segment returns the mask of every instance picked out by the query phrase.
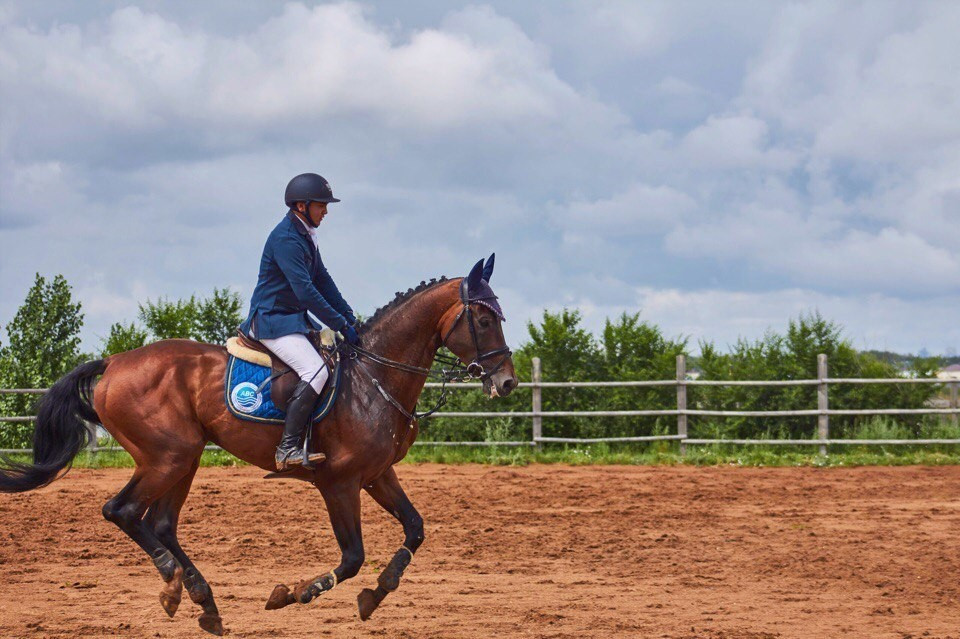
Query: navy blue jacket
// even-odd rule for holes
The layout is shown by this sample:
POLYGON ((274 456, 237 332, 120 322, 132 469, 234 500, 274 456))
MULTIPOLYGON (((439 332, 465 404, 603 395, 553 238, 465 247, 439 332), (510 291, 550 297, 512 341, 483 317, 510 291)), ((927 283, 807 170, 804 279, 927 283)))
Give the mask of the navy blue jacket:
POLYGON ((345 315, 353 314, 322 262, 320 255, 309 234, 293 212, 289 211, 269 235, 263 250, 257 284, 252 296, 248 317, 238 328, 249 337, 252 326, 255 338, 274 338, 296 333, 306 333, 320 328, 307 314, 308 310, 330 328, 339 331, 346 325, 345 315))

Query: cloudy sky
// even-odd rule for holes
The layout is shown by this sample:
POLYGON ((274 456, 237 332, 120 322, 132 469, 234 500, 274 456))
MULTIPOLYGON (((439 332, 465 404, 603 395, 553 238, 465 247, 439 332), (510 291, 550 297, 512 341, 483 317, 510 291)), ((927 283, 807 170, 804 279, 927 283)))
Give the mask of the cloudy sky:
POLYGON ((113 321, 134 319, 138 300, 203 294, 226 284, 248 298, 255 283, 262 242, 283 212, 282 192, 288 178, 305 170, 322 173, 341 199, 321 227, 324 259, 352 306, 366 314, 401 290, 433 276, 463 274, 476 259, 497 250, 494 284, 508 317, 508 338, 521 340, 525 322, 546 308, 577 307, 594 329, 608 316, 639 310, 667 332, 725 343, 784 327, 788 318, 813 308, 842 323, 857 347, 957 352, 960 342, 960 3, 868 3, 500 2, 466 5, 436 1, 316 4, 269 2, 47 2, 0 3, 0 325, 10 321, 36 273, 66 275, 86 309, 85 346, 94 349, 113 321))

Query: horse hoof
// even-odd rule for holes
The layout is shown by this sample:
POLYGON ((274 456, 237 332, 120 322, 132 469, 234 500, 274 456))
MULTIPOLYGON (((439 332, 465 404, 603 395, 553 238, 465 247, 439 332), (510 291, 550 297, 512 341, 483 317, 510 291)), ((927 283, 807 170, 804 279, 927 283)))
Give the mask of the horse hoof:
POLYGON ((378 599, 374 590, 365 587, 360 593, 357 598, 360 618, 364 621, 368 620, 374 611, 379 605, 380 601, 378 599))
POLYGON ((161 605, 171 619, 175 614, 181 602, 183 585, 182 580, 183 572, 178 565, 171 579, 166 583, 159 596, 161 605))
POLYGON ((199 617, 199 624, 202 630, 217 636, 222 636, 224 633, 221 616, 215 614, 205 613, 199 617))
POLYGON ((265 608, 268 610, 273 610, 282 608, 296 601, 290 593, 289 588, 283 584, 279 584, 274 589, 267 601, 265 608))
POLYGON ((181 597, 179 592, 175 594, 176 595, 166 592, 160 592, 160 601, 164 610, 169 617, 174 617, 181 601, 181 597))

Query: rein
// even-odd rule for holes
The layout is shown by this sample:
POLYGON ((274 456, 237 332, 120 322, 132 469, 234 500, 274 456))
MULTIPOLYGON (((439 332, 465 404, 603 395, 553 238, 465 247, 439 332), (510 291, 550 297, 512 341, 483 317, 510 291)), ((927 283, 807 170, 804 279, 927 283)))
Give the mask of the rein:
POLYGON ((449 391, 446 384, 452 381, 463 381, 468 376, 467 370, 457 358, 437 354, 434 358, 441 362, 453 366, 449 369, 444 369, 437 371, 392 360, 366 350, 360 347, 342 341, 341 346, 345 346, 350 349, 349 357, 357 363, 358 368, 383 397, 389 403, 408 419, 411 427, 414 421, 427 417, 436 412, 446 404, 449 391), (440 396, 432 408, 424 412, 418 412, 415 405, 413 412, 408 411, 390 394, 370 371, 363 359, 363 357, 381 365, 421 376, 440 380, 442 385, 440 396))
POLYGON ((511 348, 505 346, 485 352, 481 352, 473 315, 471 304, 477 302, 482 303, 491 296, 470 298, 468 292, 468 284, 465 277, 460 287, 460 298, 463 306, 441 341, 441 346, 445 344, 462 317, 466 316, 476 355, 470 363, 465 366, 459 358, 439 354, 435 354, 435 360, 450 367, 438 371, 393 360, 371 352, 361 347, 342 341, 341 346, 346 346, 350 351, 349 358, 357 362, 358 367, 384 398, 389 403, 408 419, 411 427, 414 421, 430 416, 446 404, 449 390, 445 384, 454 381, 463 381, 468 378, 479 379, 485 381, 498 371, 512 354, 511 348), (381 365, 405 372, 441 381, 441 392, 436 404, 430 410, 423 412, 409 412, 391 395, 373 375, 363 360, 364 358, 381 365), (503 355, 491 370, 486 372, 481 362, 497 355, 503 355))

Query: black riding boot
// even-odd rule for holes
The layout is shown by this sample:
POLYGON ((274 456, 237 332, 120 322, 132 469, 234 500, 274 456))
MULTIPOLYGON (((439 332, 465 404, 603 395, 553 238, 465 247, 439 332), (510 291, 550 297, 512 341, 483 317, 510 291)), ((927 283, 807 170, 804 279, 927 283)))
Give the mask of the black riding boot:
POLYGON ((275 459, 278 471, 285 470, 288 466, 304 464, 304 459, 301 439, 305 429, 309 424, 318 395, 309 383, 301 380, 295 389, 287 405, 283 436, 277 449, 275 459))

